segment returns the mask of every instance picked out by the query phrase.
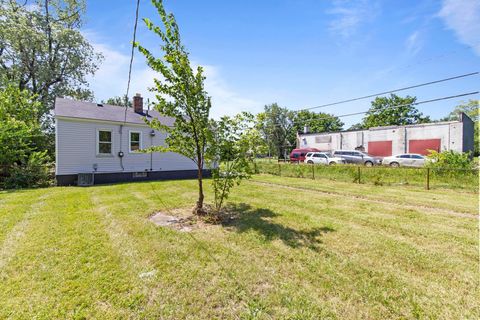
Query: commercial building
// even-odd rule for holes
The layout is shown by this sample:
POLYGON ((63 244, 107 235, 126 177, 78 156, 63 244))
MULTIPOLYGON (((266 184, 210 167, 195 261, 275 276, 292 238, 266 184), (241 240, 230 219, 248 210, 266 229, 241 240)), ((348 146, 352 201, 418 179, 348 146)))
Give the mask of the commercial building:
POLYGON ((439 152, 447 150, 452 150, 458 152, 464 152, 473 151, 474 147, 474 123, 469 117, 462 113, 459 121, 451 121, 399 126, 376 127, 365 130, 357 130, 327 133, 307 133, 299 134, 297 138, 297 148, 316 148, 322 151, 347 150, 361 150, 376 156, 388 156, 403 153, 417 153, 427 155, 431 149, 439 152))

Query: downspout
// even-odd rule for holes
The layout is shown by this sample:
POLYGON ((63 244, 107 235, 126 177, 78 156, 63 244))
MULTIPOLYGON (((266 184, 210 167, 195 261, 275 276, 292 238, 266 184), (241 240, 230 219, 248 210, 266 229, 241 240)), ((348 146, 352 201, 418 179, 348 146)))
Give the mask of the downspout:
MULTIPOLYGON (((448 140, 447 151, 451 150, 451 124, 448 124, 448 140)), ((441 142, 440 144, 440 148, 439 152, 443 151, 441 149, 441 142)))
MULTIPOLYGON (((153 171, 153 152, 150 152, 150 171, 153 171)), ((153 136, 154 135, 150 134, 151 142, 151 147, 153 147, 153 136)))
MULTIPOLYGON (((122 144, 123 138, 123 128, 124 124, 120 125, 119 133, 120 135, 120 148, 119 155, 122 154, 123 154, 122 149, 123 142, 122 144)), ((123 171, 124 171, 123 158, 123 156, 119 156, 120 162, 120 166, 122 170, 123 171)))
POLYGON ((408 153, 407 147, 408 137, 407 131, 407 127, 404 127, 404 153, 408 153))

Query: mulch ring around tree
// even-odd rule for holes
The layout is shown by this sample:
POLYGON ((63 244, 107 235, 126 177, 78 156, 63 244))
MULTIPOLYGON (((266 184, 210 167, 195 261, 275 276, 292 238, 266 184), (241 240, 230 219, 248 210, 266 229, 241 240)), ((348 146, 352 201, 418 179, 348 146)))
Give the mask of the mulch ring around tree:
POLYGON ((219 213, 215 212, 211 206, 206 205, 205 207, 207 214, 200 216, 192 214, 192 208, 178 208, 165 211, 154 212, 148 219, 157 226, 170 228, 182 232, 190 232, 194 230, 207 228, 213 225, 221 224, 235 219, 235 216, 228 212, 221 212, 219 213))

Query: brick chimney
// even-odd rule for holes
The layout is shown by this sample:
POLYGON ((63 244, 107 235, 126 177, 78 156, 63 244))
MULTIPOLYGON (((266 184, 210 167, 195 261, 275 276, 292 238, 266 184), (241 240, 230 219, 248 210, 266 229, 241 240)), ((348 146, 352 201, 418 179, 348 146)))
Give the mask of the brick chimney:
POLYGON ((134 112, 137 113, 142 114, 143 112, 143 98, 142 98, 140 93, 137 93, 133 98, 133 104, 134 112))

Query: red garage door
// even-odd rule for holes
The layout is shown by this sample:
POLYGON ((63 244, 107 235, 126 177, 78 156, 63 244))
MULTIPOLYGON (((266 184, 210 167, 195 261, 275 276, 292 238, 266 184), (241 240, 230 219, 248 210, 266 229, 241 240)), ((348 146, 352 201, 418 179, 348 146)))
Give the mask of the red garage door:
POLYGON ((392 141, 374 141, 372 142, 368 142, 368 153, 375 156, 391 156, 392 154, 392 141))
POLYGON ((438 152, 440 151, 441 141, 441 139, 426 139, 424 140, 409 140, 409 153, 416 153, 424 155, 428 155, 429 154, 428 150, 434 150, 438 152))

